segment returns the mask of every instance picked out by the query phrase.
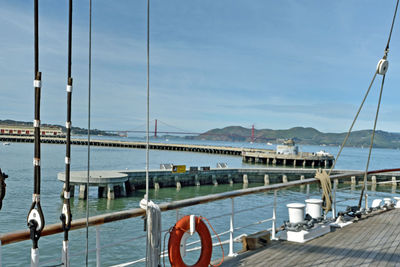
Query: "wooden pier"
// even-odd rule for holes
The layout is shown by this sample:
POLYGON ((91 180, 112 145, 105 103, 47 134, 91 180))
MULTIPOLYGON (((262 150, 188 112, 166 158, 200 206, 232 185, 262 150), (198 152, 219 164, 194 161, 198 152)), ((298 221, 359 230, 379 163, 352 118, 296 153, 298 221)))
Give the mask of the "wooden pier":
POLYGON ((284 241, 274 241, 269 245, 262 249, 243 253, 235 257, 226 259, 221 267, 240 266, 257 266, 261 267, 268 266, 400 266, 400 209, 394 209, 389 211, 378 214, 368 217, 341 229, 332 232, 303 244, 284 241))
MULTIPOLYGON (((321 156, 314 153, 301 152, 296 155, 277 154, 275 150, 267 149, 241 148, 237 147, 204 145, 184 144, 177 144, 159 143, 151 142, 148 147, 153 150, 159 150, 178 151, 204 153, 230 155, 242 157, 243 162, 254 164, 261 164, 275 166, 311 168, 329 168, 334 163, 334 157, 330 155, 321 156)), ((112 140, 90 140, 90 146, 109 147, 123 148, 146 149, 146 142, 136 142, 112 140)), ((0 141, 5 142, 18 142, 33 143, 33 136, 0 135, 0 141)), ((52 144, 65 144, 65 138, 59 137, 47 137, 43 136, 41 139, 41 143, 52 144)), ((82 139, 71 139, 71 145, 79 145, 88 146, 88 140, 82 139)))

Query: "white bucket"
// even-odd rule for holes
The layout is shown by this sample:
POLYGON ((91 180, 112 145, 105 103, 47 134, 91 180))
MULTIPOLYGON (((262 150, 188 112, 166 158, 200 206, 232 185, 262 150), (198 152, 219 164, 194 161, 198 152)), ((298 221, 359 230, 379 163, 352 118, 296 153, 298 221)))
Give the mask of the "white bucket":
POLYGON ((306 208, 306 213, 307 213, 313 218, 320 218, 322 215, 322 202, 324 202, 320 199, 306 199, 305 201, 307 205, 306 208))
POLYGON ((291 204, 287 204, 289 215, 289 219, 290 223, 296 223, 303 222, 304 220, 304 212, 305 204, 299 203, 289 203, 291 204))

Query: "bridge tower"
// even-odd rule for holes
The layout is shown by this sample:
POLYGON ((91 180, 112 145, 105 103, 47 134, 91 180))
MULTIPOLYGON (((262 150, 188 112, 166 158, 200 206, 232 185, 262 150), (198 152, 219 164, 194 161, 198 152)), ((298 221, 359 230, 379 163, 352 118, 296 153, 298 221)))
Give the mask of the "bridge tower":
POLYGON ((251 138, 251 142, 253 143, 255 139, 254 134, 255 131, 254 124, 252 125, 251 138))
POLYGON ((155 124, 154 137, 157 138, 157 119, 155 119, 155 124))

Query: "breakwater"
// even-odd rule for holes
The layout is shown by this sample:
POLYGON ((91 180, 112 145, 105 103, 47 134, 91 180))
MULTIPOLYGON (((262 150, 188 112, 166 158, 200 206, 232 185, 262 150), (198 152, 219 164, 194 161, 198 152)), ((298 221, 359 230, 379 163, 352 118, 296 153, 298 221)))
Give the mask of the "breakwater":
MULTIPOLYGON (((149 170, 149 185, 156 190, 166 187, 175 187, 179 189, 184 186, 192 186, 211 185, 241 183, 245 186, 251 183, 263 183, 264 185, 280 183, 287 183, 293 181, 302 180, 315 177, 315 170, 311 169, 275 168, 220 168, 201 170, 192 168, 182 173, 175 173, 170 170, 149 170)), ((98 197, 105 197, 109 199, 113 199, 117 197, 129 196, 133 191, 145 188, 146 180, 145 170, 124 170, 122 171, 92 171, 89 181, 89 185, 98 187, 98 197)), ((86 199, 87 191, 86 184, 87 180, 86 171, 76 171, 71 173, 71 192, 74 192, 75 186, 79 186, 79 198, 86 199)), ((393 172, 369 175, 367 180, 373 185, 382 182, 388 182, 389 185, 397 186, 397 177, 400 177, 400 173, 393 172)), ((333 170, 332 175, 348 173, 352 174, 348 182, 354 185, 363 181, 364 176, 361 171, 337 170, 333 170)), ((58 173, 58 180, 65 181, 65 173, 58 173)))

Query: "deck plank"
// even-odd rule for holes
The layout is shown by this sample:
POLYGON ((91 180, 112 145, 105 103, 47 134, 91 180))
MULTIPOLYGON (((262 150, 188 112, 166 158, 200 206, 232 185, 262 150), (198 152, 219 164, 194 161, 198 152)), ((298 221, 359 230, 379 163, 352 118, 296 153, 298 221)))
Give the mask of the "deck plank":
POLYGON ((275 241, 267 247, 254 252, 247 252, 226 261, 222 265, 223 267, 236 266, 346 266, 400 266, 400 209, 395 209, 389 211, 374 215, 343 228, 303 244, 295 243, 284 241, 275 241))

